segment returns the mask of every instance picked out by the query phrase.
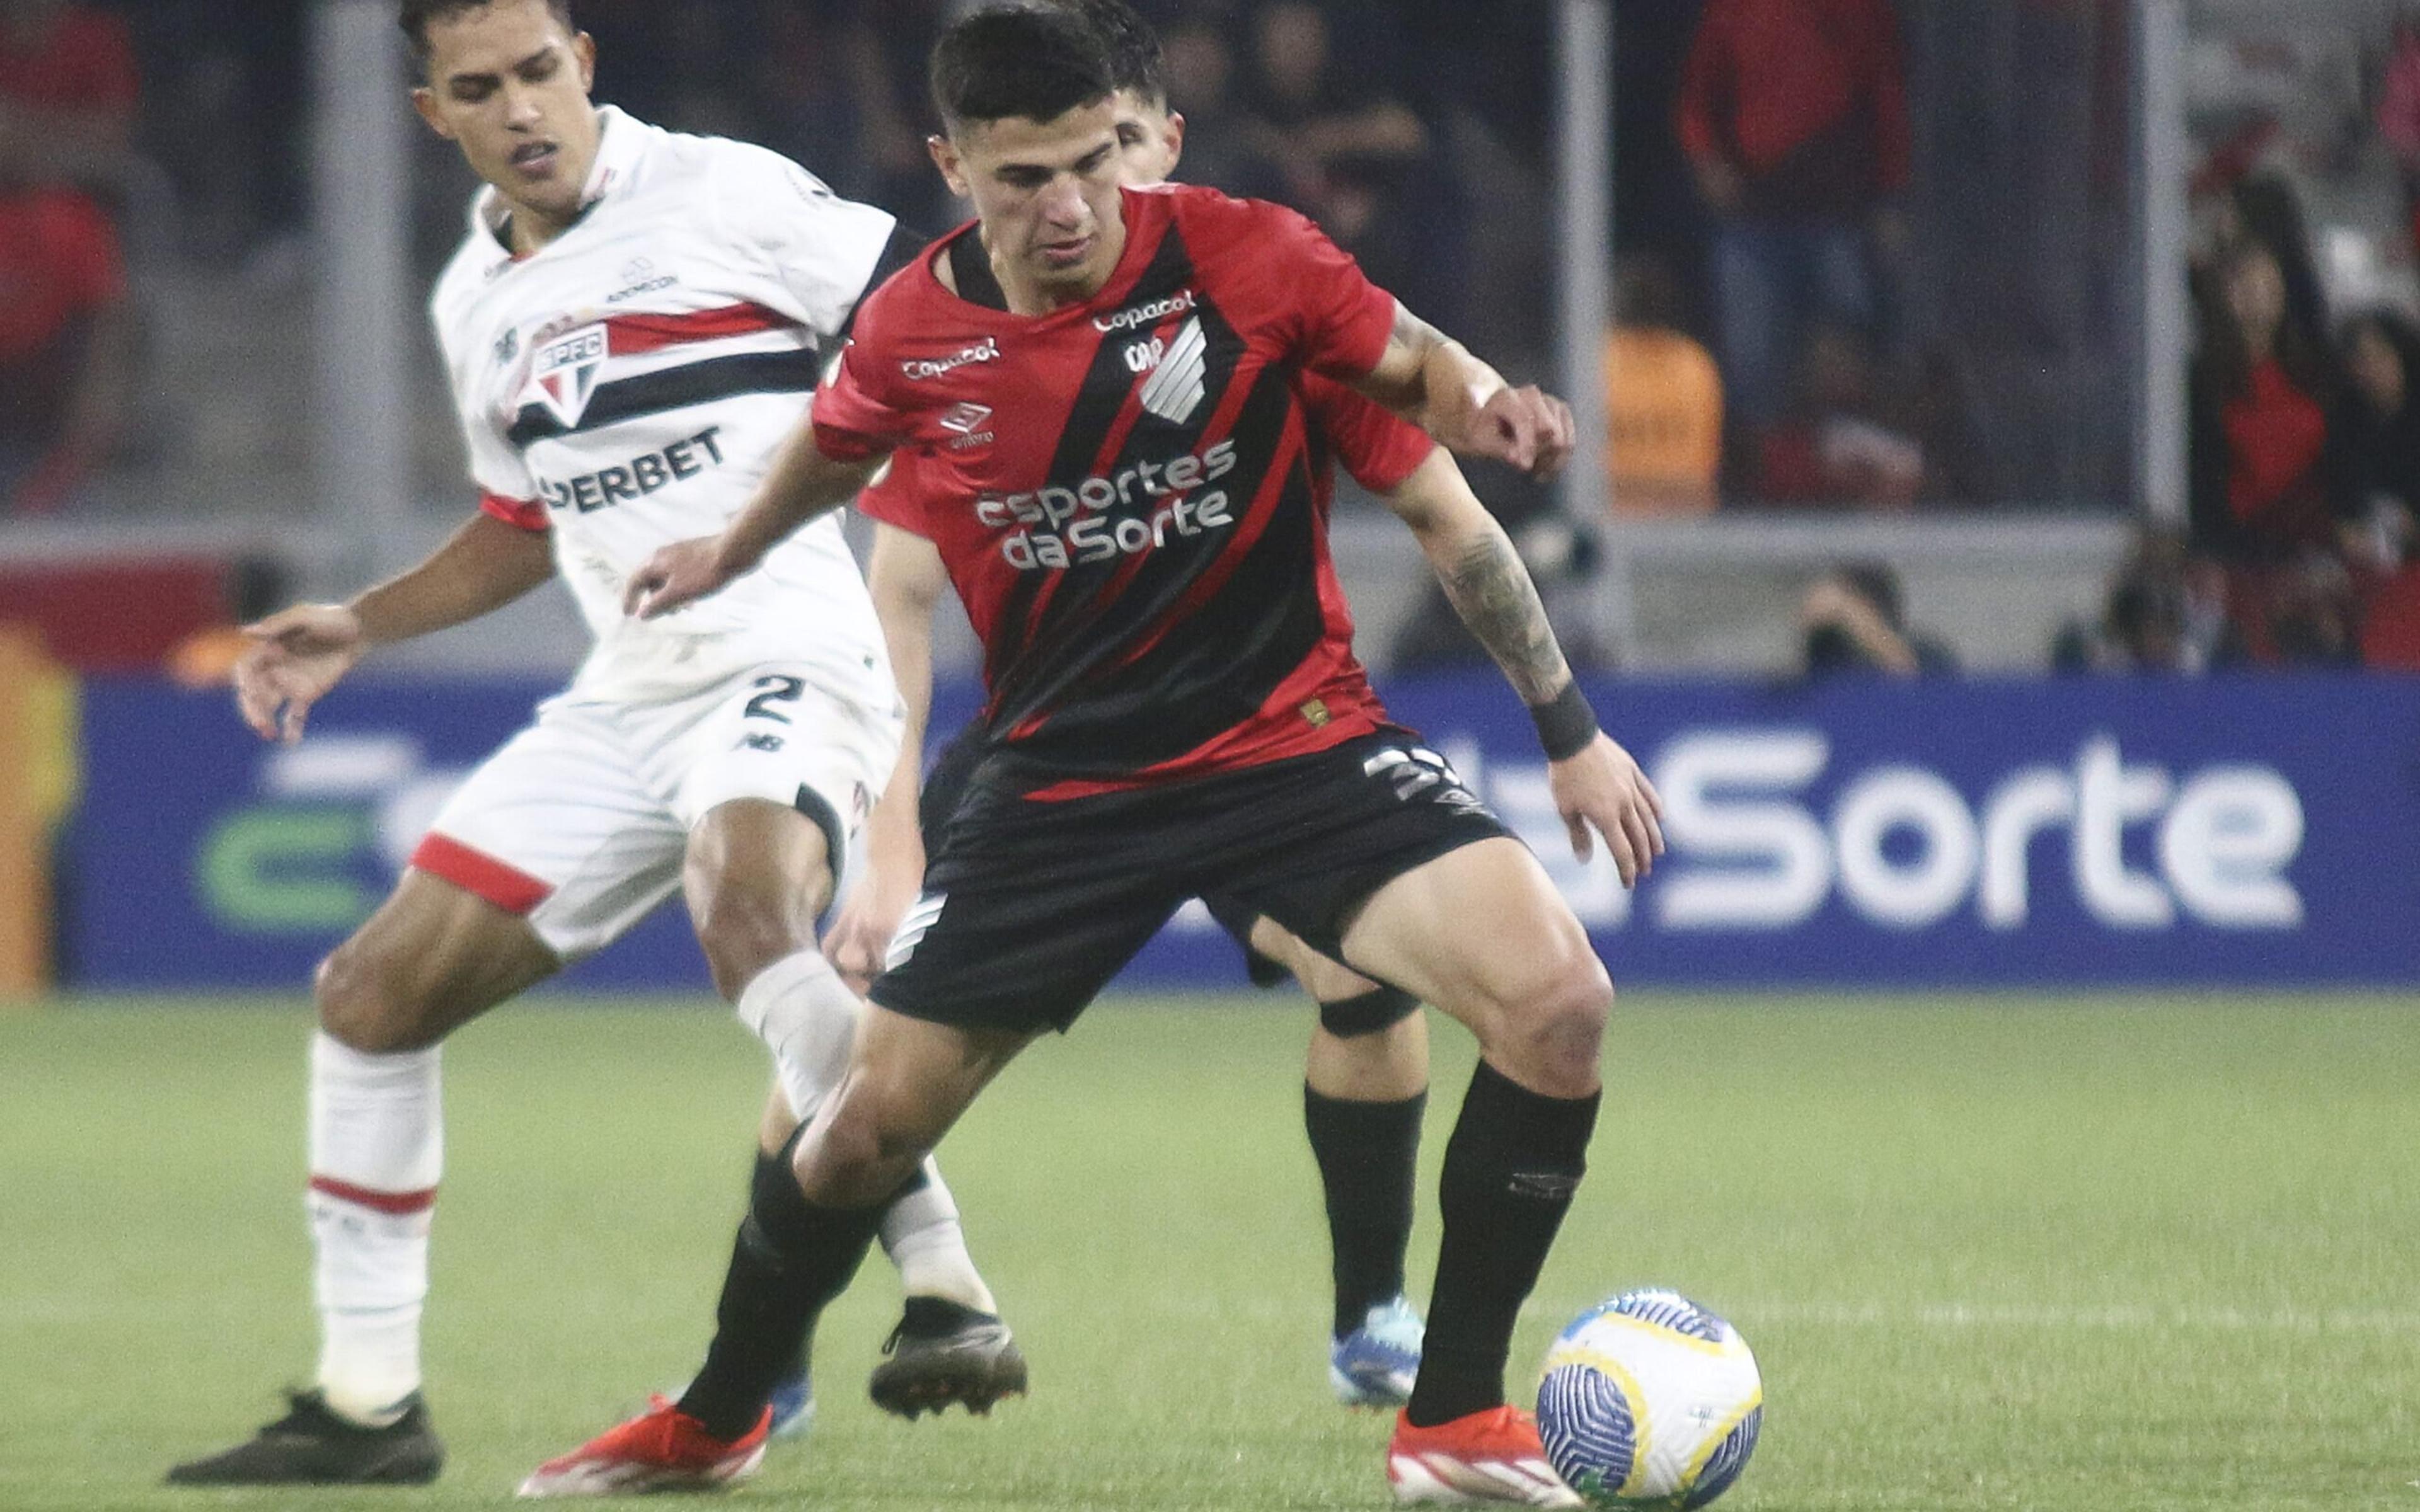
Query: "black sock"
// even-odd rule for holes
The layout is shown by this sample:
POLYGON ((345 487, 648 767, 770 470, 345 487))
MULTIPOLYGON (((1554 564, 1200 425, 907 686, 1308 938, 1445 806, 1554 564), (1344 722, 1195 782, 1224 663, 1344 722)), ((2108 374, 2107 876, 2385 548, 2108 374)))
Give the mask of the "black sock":
MULTIPOLYGON (((796 1182, 785 1155, 781 1152, 768 1154, 760 1149, 755 1153, 750 1189, 752 1210, 757 1205, 768 1182, 796 1182)), ((807 1367, 809 1328, 802 1324, 794 1348, 782 1360, 782 1380, 803 1376, 807 1367)), ((724 1289, 727 1294, 733 1287, 754 1284, 751 1279, 743 1277, 735 1255, 734 1265, 727 1271, 724 1289)), ((785 1144, 784 1151, 795 1147, 785 1144)))
POLYGON ((1430 1427, 1504 1403, 1503 1375, 1518 1308, 1531 1290, 1585 1167, 1586 1153, 1601 1094, 1566 1101, 1528 1092, 1482 1061, 1477 1069, 1447 1149, 1440 1184, 1443 1230, 1420 1368, 1406 1413, 1414 1427, 1430 1427))
POLYGON ((1426 1091, 1398 1102, 1361 1102, 1329 1098, 1305 1085, 1304 1122, 1322 1178, 1332 1246, 1335 1311, 1332 1330, 1338 1338, 1360 1326, 1369 1309, 1404 1291, 1404 1259, 1413 1222, 1417 1156, 1426 1091))
POLYGON ((752 1427, 776 1385, 800 1352, 821 1309, 846 1286, 871 1244, 889 1202, 863 1209, 824 1209, 808 1201, 791 1172, 790 1158, 800 1135, 795 1133, 780 1155, 760 1162, 752 1188, 752 1209, 739 1226, 717 1313, 717 1329, 704 1365, 678 1402, 679 1410, 700 1420, 716 1439, 734 1440, 752 1427))

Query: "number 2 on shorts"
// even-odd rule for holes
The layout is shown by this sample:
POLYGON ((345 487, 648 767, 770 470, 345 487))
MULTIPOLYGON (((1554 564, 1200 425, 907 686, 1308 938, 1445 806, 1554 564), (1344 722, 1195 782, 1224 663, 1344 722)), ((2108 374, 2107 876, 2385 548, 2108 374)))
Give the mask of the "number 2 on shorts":
POLYGON ((770 706, 778 702, 795 702, 800 698, 803 688, 803 679, 781 674, 769 674, 757 678, 752 686, 760 689, 747 703, 743 717, 767 719, 786 725, 792 722, 788 715, 770 706))

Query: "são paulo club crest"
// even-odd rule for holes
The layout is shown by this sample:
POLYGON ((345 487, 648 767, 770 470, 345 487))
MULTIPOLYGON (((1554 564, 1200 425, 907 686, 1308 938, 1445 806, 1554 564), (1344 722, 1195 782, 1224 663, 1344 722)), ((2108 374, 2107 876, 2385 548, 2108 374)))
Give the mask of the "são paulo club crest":
POLYGON ((592 395, 609 351, 608 328, 600 321, 547 339, 533 347, 529 382, 520 402, 541 404, 566 428, 576 427, 592 395))

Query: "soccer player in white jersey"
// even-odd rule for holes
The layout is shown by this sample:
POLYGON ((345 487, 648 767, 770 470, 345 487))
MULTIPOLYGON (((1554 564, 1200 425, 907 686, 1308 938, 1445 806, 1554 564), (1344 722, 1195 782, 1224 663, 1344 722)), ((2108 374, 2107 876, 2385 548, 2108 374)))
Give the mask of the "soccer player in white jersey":
MULTIPOLYGON (((879 625, 837 526, 799 533, 745 590, 655 625, 621 615, 625 579, 659 547, 727 523, 768 473, 861 293, 890 270, 891 216, 841 199, 786 159, 741 143, 671 134, 589 100, 595 49, 560 0, 402 0, 400 21, 423 70, 413 103, 484 179, 469 233, 430 301, 469 448, 481 509, 425 563, 342 605, 302 605, 263 621, 236 677, 242 715, 266 738, 298 739, 309 711, 371 648, 466 622, 520 596, 560 570, 597 639, 578 675, 444 807, 389 900, 319 967, 309 1104, 310 1206, 323 1342, 316 1384, 252 1440, 169 1472, 182 1484, 420 1483, 437 1475, 443 1457, 421 1395, 420 1325, 442 1151, 438 1045, 449 1031, 616 937, 678 887, 720 991, 772 1050, 789 1114, 811 1114, 845 1061, 861 1006, 818 949, 814 934, 857 822, 893 764, 902 718, 879 625)), ((954 1203, 929 1165, 888 1211, 884 1240, 910 1297, 936 1301, 883 1369, 916 1371, 923 1397, 982 1407, 1024 1384, 1024 1365, 966 1251, 954 1203)), ((757 1182, 793 1180, 780 1146, 758 1151, 757 1182)))

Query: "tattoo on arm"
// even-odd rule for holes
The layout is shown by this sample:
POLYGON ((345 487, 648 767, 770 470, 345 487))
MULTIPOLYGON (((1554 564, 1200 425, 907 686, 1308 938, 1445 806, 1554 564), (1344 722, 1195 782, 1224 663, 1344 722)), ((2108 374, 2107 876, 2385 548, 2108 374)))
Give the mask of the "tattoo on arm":
POLYGON ((1399 301, 1396 305, 1390 342, 1422 355, 1433 347, 1443 345, 1447 339, 1437 329, 1415 315, 1399 301))
POLYGON ((1570 679, 1569 670, 1531 578, 1501 528, 1491 528, 1462 546, 1453 560, 1440 568, 1440 582, 1458 615, 1505 673, 1525 703, 1535 705, 1549 702, 1570 679))

